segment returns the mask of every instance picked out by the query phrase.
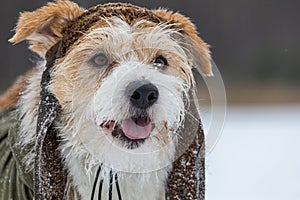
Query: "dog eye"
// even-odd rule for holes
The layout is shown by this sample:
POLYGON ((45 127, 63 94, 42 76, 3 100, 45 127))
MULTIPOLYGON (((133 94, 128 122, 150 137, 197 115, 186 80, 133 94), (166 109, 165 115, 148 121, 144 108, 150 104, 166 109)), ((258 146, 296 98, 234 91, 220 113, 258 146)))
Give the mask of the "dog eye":
POLYGON ((168 62, 166 58, 160 55, 161 56, 156 57, 154 61, 153 62, 154 66, 159 67, 157 68, 165 69, 166 66, 168 66, 168 62))
POLYGON ((99 67, 103 67, 109 65, 109 60, 107 56, 103 53, 101 53, 96 55, 92 58, 91 62, 92 60, 93 65, 99 67))

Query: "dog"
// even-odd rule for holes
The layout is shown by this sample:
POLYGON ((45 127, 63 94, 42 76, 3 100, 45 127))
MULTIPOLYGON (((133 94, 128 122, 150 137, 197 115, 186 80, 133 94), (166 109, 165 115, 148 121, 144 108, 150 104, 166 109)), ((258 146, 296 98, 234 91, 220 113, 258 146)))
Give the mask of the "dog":
MULTIPOLYGON (((209 46, 198 35, 195 25, 186 17, 178 13, 163 9, 151 10, 124 3, 110 3, 96 6, 86 10, 67 0, 57 0, 31 12, 22 13, 15 29, 16 33, 9 41, 13 43, 18 43, 25 40, 29 42, 29 48, 41 58, 34 68, 19 78, 11 88, 0 97, 0 112, 13 113, 16 119, 15 126, 16 132, 11 143, 14 155, 18 158, 25 177, 32 177, 21 181, 23 185, 19 193, 29 199, 34 189, 35 199, 99 199, 152 200, 165 199, 167 181, 176 157, 176 151, 180 138, 178 133, 186 128, 184 124, 188 114, 187 109, 193 102, 196 87, 194 71, 198 71, 203 75, 212 76, 209 46), (45 182, 57 184, 49 171, 43 176, 37 173, 43 173, 42 168, 61 166, 65 186, 62 194, 55 194, 50 198, 40 188, 45 182), (53 141, 57 142, 54 152, 46 141, 53 141), (43 165, 41 159, 47 160, 52 156, 57 157, 43 165), (14 152, 14 149, 19 149, 20 155, 14 152)), ((9 193, 7 197, 14 199, 22 199, 19 194, 2 190, 2 194, 9 193)), ((45 184, 49 193, 53 185, 45 184)))

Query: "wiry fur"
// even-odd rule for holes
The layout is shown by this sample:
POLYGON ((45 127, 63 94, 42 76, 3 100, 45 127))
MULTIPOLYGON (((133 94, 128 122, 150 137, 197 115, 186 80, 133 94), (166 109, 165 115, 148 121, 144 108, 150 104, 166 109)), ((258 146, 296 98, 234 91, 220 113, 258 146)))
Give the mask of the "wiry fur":
MULTIPOLYGON (((35 142, 36 129, 38 112, 38 107, 40 99, 40 93, 41 89, 40 86, 42 71, 42 66, 46 64, 43 61, 39 66, 37 66, 36 71, 32 76, 27 79, 27 83, 25 89, 24 89, 17 105, 18 111, 17 113, 21 123, 20 122, 18 142, 16 145, 25 146, 29 144, 34 144, 35 142)), ((24 161, 27 169, 28 170, 32 169, 33 167, 34 150, 33 148, 27 156, 26 156, 24 161)))
MULTIPOLYGON (((57 60, 53 69, 51 82, 48 89, 58 100, 62 110, 56 123, 62 141, 60 149, 64 161, 64 165, 68 172, 68 181, 77 191, 83 200, 90 199, 91 191, 98 167, 103 163, 100 177, 104 180, 103 191, 103 198, 108 195, 110 171, 118 177, 123 199, 138 199, 151 200, 163 198, 166 180, 174 159, 177 139, 176 133, 184 122, 187 95, 193 87, 194 81, 190 65, 197 59, 189 57, 195 53, 192 47, 197 46, 196 50, 200 55, 201 63, 206 65, 209 59, 209 52, 205 43, 197 37, 194 26, 185 18, 181 15, 159 10, 157 14, 175 23, 185 22, 180 26, 185 27, 184 34, 177 28, 171 28, 173 24, 157 24, 138 18, 135 23, 130 25, 118 17, 103 18, 85 33, 79 39, 67 52, 64 57, 57 60), (135 81, 154 84, 158 89, 160 95, 158 101, 146 111, 155 126, 150 136, 139 148, 130 149, 125 142, 113 137, 109 131, 100 127, 102 122, 108 120, 113 120, 119 123, 123 120, 129 118, 137 111, 129 103, 126 93, 126 86, 135 81), (92 58, 100 52, 106 54, 112 64, 106 69, 98 68, 91 64, 92 58), (156 68, 152 61, 159 55, 165 56, 169 64, 166 69, 156 68)), ((17 33, 10 41, 17 42, 27 39, 31 41, 33 51, 44 57, 47 50, 60 39, 63 25, 81 14, 83 10, 68 1, 58 1, 38 11, 24 14, 17 28, 17 33), (31 33, 23 27, 24 19, 29 20, 35 14, 43 14, 42 21, 35 21, 36 26, 31 33), (49 9, 56 14, 56 18, 47 18, 49 9), (52 19, 60 20, 56 26, 51 26, 52 19), (57 8, 65 11, 54 12, 57 8), (76 11, 70 16, 72 8, 76 11), (56 4, 64 5, 58 8, 56 4), (52 30, 47 32, 40 30, 52 30)), ((37 112, 40 95, 40 84, 43 68, 46 62, 42 62, 35 72, 27 81, 27 85, 23 92, 18 104, 18 114, 21 121, 18 145, 34 144, 37 120, 37 112)), ((26 162, 28 167, 32 166, 34 150, 28 154, 26 162)), ((202 72, 211 75, 210 65, 202 68, 202 72)), ((117 193, 113 192, 113 199, 117 199, 117 193)))
POLYGON ((185 106, 183 102, 183 96, 189 89, 191 80, 190 73, 182 73, 190 70, 183 51, 177 43, 170 38, 172 31, 164 31, 163 27, 152 29, 150 33, 144 28, 131 27, 119 19, 114 19, 113 25, 93 30, 80 40, 79 44, 70 50, 66 57, 55 67, 53 82, 49 87, 61 103, 63 112, 61 119, 61 135, 65 142, 61 148, 71 175, 82 196, 88 197, 96 169, 100 162, 104 164, 104 170, 101 174, 103 179, 108 180, 109 169, 111 168, 118 172, 119 180, 125 199, 157 199, 162 193, 167 175, 174 157, 176 141, 176 132, 182 124, 185 106), (147 111, 155 127, 150 136, 140 147, 132 150, 126 148, 126 144, 121 143, 118 139, 112 137, 110 132, 99 127, 104 120, 113 120, 119 122, 132 116, 131 107, 125 92, 126 86, 135 81, 148 82, 157 86, 160 93, 159 101, 147 111), (112 69, 107 77, 101 77, 101 68, 99 74, 90 73, 95 70, 89 63, 90 58, 99 52, 106 52, 110 58, 117 62, 118 66, 112 69), (151 61, 162 52, 169 59, 170 69, 165 70, 155 69, 151 61))

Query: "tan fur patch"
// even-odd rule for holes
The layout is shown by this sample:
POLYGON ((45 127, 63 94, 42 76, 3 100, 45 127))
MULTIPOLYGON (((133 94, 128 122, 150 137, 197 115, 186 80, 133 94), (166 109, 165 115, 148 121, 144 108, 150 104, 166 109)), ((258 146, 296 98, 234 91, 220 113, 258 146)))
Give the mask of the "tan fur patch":
POLYGON ((56 2, 50 2, 45 6, 33 12, 26 12, 22 13, 17 24, 16 33, 9 41, 13 43, 18 43, 24 40, 29 40, 30 44, 30 49, 38 54, 43 57, 48 49, 58 41, 61 37, 61 29, 65 26, 67 22, 81 15, 84 11, 76 4, 70 1, 57 0, 56 2))
POLYGON ((193 60, 197 63, 194 63, 201 66, 197 66, 204 75, 212 76, 212 73, 210 60, 210 56, 209 45, 204 42, 198 35, 198 33, 195 26, 188 18, 184 16, 179 13, 175 13, 171 11, 161 10, 157 10, 156 9, 155 14, 171 23, 177 24, 182 31, 184 35, 186 35, 189 40, 190 38, 190 41, 188 41, 192 46, 196 52, 190 52, 197 55, 193 55, 193 60))

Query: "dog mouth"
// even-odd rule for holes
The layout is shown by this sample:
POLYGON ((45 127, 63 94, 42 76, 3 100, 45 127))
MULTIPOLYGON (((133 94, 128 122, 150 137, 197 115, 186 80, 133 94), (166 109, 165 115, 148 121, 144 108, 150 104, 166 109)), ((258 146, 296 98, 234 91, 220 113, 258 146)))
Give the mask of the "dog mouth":
POLYGON ((138 116, 122 120, 121 123, 118 123, 114 120, 106 120, 101 123, 100 127, 109 131, 111 131, 113 137, 117 138, 127 143, 128 147, 132 149, 136 148, 146 140, 150 135, 152 130, 152 125, 153 127, 151 120, 148 116, 138 116))

